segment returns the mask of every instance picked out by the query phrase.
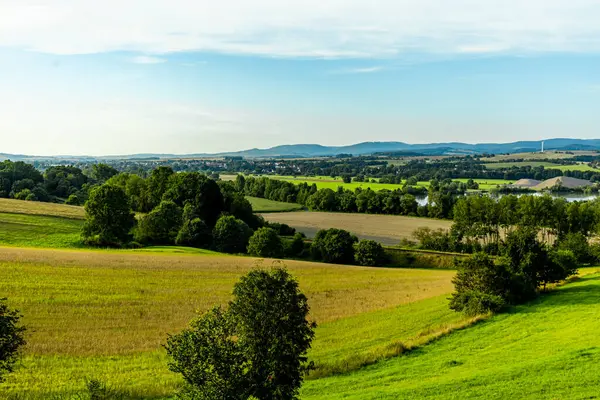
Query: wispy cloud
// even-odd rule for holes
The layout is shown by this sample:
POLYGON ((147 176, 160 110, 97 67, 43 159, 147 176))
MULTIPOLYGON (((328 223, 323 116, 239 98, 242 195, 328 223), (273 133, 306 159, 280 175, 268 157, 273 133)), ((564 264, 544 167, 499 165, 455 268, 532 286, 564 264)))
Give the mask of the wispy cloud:
POLYGON ((384 67, 380 66, 373 66, 371 67, 352 68, 340 69, 332 71, 330 72, 333 74, 366 74, 378 72, 384 70, 384 67))
POLYGON ((159 64, 164 63, 167 61, 166 59, 152 56, 136 56, 131 59, 132 62, 138 64, 159 64))
POLYGON ((152 8, 146 7, 146 0, 106 0, 99 2, 84 0, 62 0, 58 1, 20 0, 0 2, 0 45, 18 47, 56 54, 77 54, 116 51, 132 51, 144 54, 159 54, 188 51, 203 51, 283 57, 358 58, 397 58, 406 54, 474 54, 566 52, 600 52, 600 2, 596 0, 380 0, 375 4, 361 0, 256 0, 251 2, 239 0, 221 0, 206 8, 206 2, 189 0, 154 0, 152 8))

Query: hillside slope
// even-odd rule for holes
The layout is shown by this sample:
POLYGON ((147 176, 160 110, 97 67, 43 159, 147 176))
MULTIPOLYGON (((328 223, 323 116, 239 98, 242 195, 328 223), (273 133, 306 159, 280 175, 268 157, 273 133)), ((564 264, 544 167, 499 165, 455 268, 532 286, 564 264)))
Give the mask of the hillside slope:
POLYGON ((530 399, 572 399, 595 398, 600 393, 597 366, 600 361, 600 351, 598 307, 600 303, 600 275, 589 275, 574 283, 566 285, 530 304, 517 307, 510 313, 499 315, 477 325, 449 335, 432 344, 404 356, 394 358, 350 374, 307 382, 303 390, 303 399, 530 399))

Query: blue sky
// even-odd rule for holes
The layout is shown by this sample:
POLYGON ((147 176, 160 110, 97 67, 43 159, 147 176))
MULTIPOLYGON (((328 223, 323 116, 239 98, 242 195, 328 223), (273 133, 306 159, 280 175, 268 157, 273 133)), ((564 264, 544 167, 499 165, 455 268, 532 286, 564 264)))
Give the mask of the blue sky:
POLYGON ((219 2, 159 0, 98 1, 78 0, 0 0, 0 152, 50 155, 67 154, 196 153, 226 151, 293 143, 336 145, 389 140, 417 143, 449 141, 493 142, 560 137, 600 138, 600 2, 593 0, 487 0, 432 0, 324 1, 223 0, 219 2))

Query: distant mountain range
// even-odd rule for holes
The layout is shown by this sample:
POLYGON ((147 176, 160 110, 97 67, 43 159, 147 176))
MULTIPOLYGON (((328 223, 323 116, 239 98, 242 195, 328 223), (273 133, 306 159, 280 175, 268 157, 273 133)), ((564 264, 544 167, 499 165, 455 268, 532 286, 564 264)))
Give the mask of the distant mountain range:
POLYGON ((402 142, 366 142, 345 146, 324 146, 316 144, 305 144, 283 145, 265 149, 251 149, 242 151, 218 153, 213 154, 205 153, 178 155, 172 154, 142 154, 94 157, 86 156, 35 156, 6 154, 0 153, 0 160, 5 159, 18 160, 47 159, 86 160, 175 158, 213 157, 236 156, 250 158, 303 157, 334 156, 340 154, 365 155, 374 154, 396 153, 400 154, 449 155, 495 153, 515 153, 540 151, 543 141, 545 150, 600 150, 600 139, 577 139, 558 138, 541 141, 521 141, 509 143, 486 143, 472 144, 456 142, 421 144, 410 144, 402 142))

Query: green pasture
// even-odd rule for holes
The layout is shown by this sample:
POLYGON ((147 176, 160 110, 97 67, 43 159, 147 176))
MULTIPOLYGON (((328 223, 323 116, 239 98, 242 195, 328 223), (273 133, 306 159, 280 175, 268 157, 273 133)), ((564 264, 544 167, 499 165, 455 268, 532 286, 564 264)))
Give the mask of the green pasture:
POLYGON ((80 247, 80 234, 83 223, 83 220, 58 217, 34 215, 5 213, 0 212, 0 245, 8 246, 27 247, 35 247, 58 248, 80 247))
POLYGON ((303 206, 299 204, 293 203, 280 202, 256 197, 246 196, 246 198, 251 204, 254 212, 259 213, 282 212, 298 211, 303 209, 303 206))
POLYGON ((598 334, 600 323, 597 312, 600 302, 600 275, 589 275, 548 294, 529 304, 516 307, 509 313, 497 315, 466 329, 455 332, 408 354, 381 362, 352 373, 306 382, 302 394, 304 399, 544 399, 589 399, 597 397, 600 387, 596 367, 600 361, 600 349, 598 345, 598 334))

